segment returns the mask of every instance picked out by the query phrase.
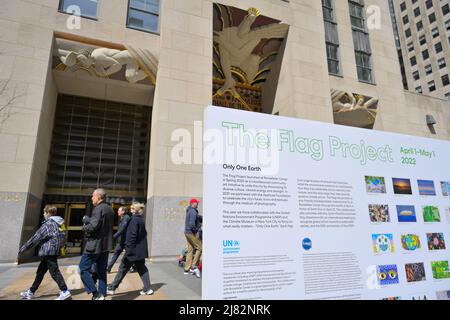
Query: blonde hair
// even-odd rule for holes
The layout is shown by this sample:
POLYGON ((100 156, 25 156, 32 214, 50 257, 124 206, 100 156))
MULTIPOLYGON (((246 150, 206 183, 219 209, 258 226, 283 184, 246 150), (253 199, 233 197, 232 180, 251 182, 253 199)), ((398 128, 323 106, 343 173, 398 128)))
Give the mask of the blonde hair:
POLYGON ((145 205, 142 203, 136 203, 138 202, 131 204, 131 209, 135 209, 137 212, 137 214, 142 215, 144 213, 145 205))

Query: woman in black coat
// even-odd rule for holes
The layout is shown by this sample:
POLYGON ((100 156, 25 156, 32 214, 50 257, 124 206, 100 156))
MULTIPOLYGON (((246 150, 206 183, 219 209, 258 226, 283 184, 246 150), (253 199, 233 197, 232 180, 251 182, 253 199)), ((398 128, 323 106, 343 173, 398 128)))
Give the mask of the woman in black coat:
POLYGON ((142 215, 144 211, 145 205, 138 203, 134 203, 131 207, 132 216, 127 229, 125 247, 125 254, 120 264, 118 272, 113 282, 108 287, 108 294, 113 295, 125 276, 133 265, 134 265, 138 272, 145 288, 139 293, 142 295, 149 295, 153 294, 153 290, 150 287, 150 279, 148 270, 145 264, 145 259, 148 258, 147 231, 146 231, 144 219, 142 215))

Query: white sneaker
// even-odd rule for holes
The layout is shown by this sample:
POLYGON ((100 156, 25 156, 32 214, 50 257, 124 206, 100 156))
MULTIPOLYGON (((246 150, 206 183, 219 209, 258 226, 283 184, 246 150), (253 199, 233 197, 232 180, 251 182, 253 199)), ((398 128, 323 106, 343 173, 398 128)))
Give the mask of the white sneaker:
POLYGON ((20 293, 20 297, 23 299, 28 300, 34 299, 35 297, 34 293, 30 290, 28 289, 27 291, 23 292, 20 293))
POLYGON ((115 290, 109 289, 107 289, 107 295, 114 295, 115 294, 115 290))
POLYGON ((191 268, 189 271, 190 274, 195 274, 198 269, 199 268, 193 268, 195 269, 191 268))
POLYGON ((199 269, 197 268, 195 271, 195 275, 197 278, 201 278, 201 273, 199 269))
POLYGON ((71 294, 69 290, 65 290, 67 291, 62 291, 60 292, 58 297, 54 300, 65 300, 71 297, 71 294))
POLYGON ((143 291, 145 290, 140 291, 140 295, 153 295, 154 291, 151 289, 147 290, 149 291, 143 291))
POLYGON ((105 300, 105 298, 102 294, 98 293, 95 295, 93 295, 92 300, 105 300))

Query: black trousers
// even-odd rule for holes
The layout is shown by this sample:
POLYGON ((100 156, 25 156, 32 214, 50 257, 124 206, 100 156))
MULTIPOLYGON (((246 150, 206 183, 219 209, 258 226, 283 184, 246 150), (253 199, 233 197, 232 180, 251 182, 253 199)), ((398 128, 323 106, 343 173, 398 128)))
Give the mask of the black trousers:
POLYGON ((119 257, 122 252, 123 252, 124 248, 120 243, 118 243, 115 248, 114 253, 109 263, 108 264, 107 268, 108 272, 111 272, 113 266, 119 257))
POLYGON ((114 290, 117 289, 120 284, 132 266, 136 268, 139 274, 144 287, 144 291, 148 291, 150 288, 151 282, 150 284, 150 279, 148 270, 145 264, 145 260, 134 261, 130 261, 125 257, 123 257, 120 264, 118 272, 115 277, 109 288, 114 290))
POLYGON ((48 271, 53 279, 57 284, 60 290, 63 291, 68 290, 64 279, 59 269, 57 260, 57 256, 44 256, 41 261, 36 272, 36 276, 34 282, 31 287, 30 290, 34 293, 37 291, 47 271, 48 271))

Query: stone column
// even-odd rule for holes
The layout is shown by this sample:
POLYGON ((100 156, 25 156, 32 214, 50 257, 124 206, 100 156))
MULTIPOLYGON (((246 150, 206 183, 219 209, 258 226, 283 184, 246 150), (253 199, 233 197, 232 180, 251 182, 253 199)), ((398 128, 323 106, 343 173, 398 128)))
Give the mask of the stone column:
POLYGON ((150 158, 147 215, 146 220, 149 237, 150 255, 155 258, 178 255, 185 244, 184 229, 185 210, 191 197, 202 198, 202 164, 193 164, 195 152, 201 158, 202 146, 194 146, 194 121, 202 121, 204 108, 211 103, 212 97, 212 2, 201 0, 170 0, 162 1, 161 16, 161 43, 159 67, 153 109, 152 132, 150 158), (185 129, 192 136, 191 153, 191 164, 175 164, 171 158, 172 147, 179 142, 171 140, 171 133, 177 129, 185 129))

